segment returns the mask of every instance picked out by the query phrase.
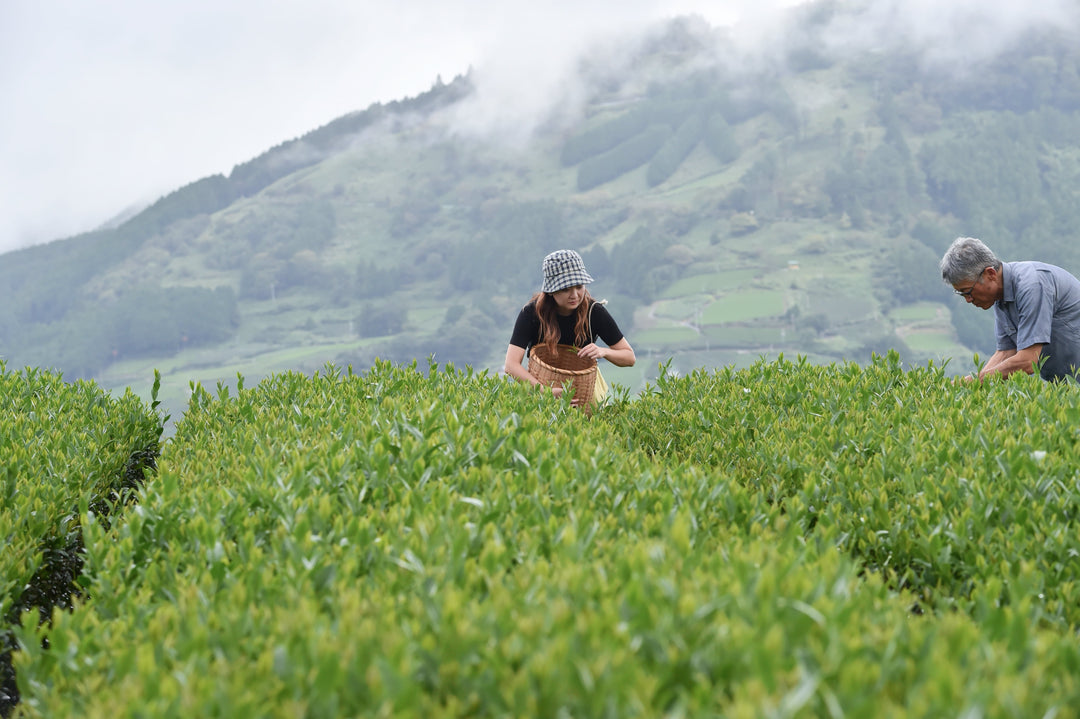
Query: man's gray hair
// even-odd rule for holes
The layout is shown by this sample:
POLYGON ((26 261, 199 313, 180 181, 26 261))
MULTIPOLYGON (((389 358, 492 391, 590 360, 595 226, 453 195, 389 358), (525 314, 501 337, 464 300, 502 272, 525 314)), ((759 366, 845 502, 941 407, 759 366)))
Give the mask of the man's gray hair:
POLYGON ((1001 262, 989 248, 979 239, 968 237, 958 237, 950 246, 941 260, 940 267, 943 281, 951 285, 968 281, 977 280, 983 271, 988 267, 993 267, 997 270, 1001 269, 1001 262))

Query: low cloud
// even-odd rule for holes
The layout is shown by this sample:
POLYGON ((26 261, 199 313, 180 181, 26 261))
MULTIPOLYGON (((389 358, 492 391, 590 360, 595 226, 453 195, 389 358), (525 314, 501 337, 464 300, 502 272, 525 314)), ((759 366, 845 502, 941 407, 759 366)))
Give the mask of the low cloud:
POLYGON ((875 0, 874 2, 852 3, 863 8, 853 14, 841 16, 827 26, 824 36, 827 44, 837 53, 899 47, 920 53, 928 66, 961 72, 1006 50, 1025 34, 1033 30, 1052 29, 1076 32, 1080 18, 1080 7, 1072 0, 1040 0, 1033 2, 1018 0, 875 0))
MULTIPOLYGON (((1006 50, 1030 31, 1050 28, 1072 32, 1080 28, 1080 8, 1074 0, 1043 0, 1036 4, 1010 0, 826 0, 822 2, 728 2, 721 13, 707 3, 683 6, 682 29, 701 47, 698 57, 683 59, 683 71, 689 66, 718 66, 737 74, 782 68, 793 44, 808 44, 839 60, 866 52, 902 49, 920 54, 925 68, 962 74, 1006 50)), ((577 33, 560 33, 549 27, 541 33, 503 36, 500 43, 487 48, 486 61, 474 69, 475 96, 451 110, 451 121, 457 132, 488 137, 495 135, 522 146, 537 126, 574 123, 597 86, 597 78, 627 78, 643 69, 634 63, 638 50, 663 29, 644 11, 635 23, 630 16, 621 26, 607 26, 601 21, 576 26, 577 33)))

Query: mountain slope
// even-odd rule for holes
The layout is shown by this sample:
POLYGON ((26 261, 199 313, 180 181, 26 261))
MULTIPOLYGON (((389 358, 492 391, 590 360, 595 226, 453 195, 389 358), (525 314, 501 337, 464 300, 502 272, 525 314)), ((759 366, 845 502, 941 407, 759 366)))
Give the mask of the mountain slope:
POLYGON ((633 370, 615 370, 614 380, 635 389, 670 357, 677 369, 748 363, 762 354, 803 354, 815 361, 865 360, 894 348, 910 363, 947 359, 966 370, 973 351, 989 351, 989 317, 957 303, 937 277, 936 258, 956 234, 981 235, 1007 259, 1028 256, 1077 267, 1080 257, 1066 230, 1075 226, 1080 165, 1080 81, 1075 44, 1065 35, 1032 36, 963 77, 926 68, 903 51, 834 55, 813 43, 835 16, 796 17, 800 32, 783 61, 737 72, 715 59, 722 35, 692 19, 670 23, 629 51, 628 71, 615 76, 603 63, 582 67, 588 102, 577 121, 541 123, 527 144, 512 144, 468 131, 462 120, 480 90, 465 76, 416 98, 348 115, 219 176, 202 179, 168 196, 120 227, 4 255, 0 273, 0 352, 10 363, 51 366, 116 387, 145 383, 156 367, 179 402, 190 379, 213 384, 290 368, 312 371, 328 361, 364 367, 378 357, 400 361, 423 359, 499 368, 514 315, 539 284, 540 259, 557 247, 578 248, 596 279, 592 293, 605 298, 642 360, 633 370))

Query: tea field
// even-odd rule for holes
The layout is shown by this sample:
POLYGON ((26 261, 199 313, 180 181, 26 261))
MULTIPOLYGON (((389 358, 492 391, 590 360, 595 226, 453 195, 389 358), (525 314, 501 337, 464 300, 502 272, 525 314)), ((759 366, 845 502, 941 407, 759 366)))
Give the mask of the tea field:
POLYGON ((5 551, 0 595, 19 700, 6 708, 17 717, 337 717, 341 716, 720 717, 1074 717, 1080 714, 1080 447, 1080 393, 1025 376, 973 386, 956 383, 937 366, 904 367, 892 352, 866 366, 784 359, 676 376, 664 364, 639 396, 622 390, 590 418, 548 394, 472 369, 379 363, 362 374, 328 365, 317 373, 277 373, 250 387, 194 388, 189 407, 140 484, 114 491, 128 461, 159 437, 163 419, 154 403, 94 394, 99 412, 85 412, 77 400, 94 386, 50 384, 46 392, 24 389, 38 374, 0 372, 5 551), (41 612, 23 596, 58 537, 77 536, 82 564, 74 598, 41 612))

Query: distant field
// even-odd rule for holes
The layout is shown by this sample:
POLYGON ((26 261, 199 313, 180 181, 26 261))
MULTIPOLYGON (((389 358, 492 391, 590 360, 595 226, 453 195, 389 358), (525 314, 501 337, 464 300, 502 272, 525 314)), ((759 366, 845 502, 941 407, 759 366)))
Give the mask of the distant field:
POLYGON ((707 326, 704 331, 709 342, 714 345, 724 347, 754 348, 781 345, 786 339, 786 332, 784 328, 764 326, 707 326))
POLYGON ((693 276, 682 279, 669 286, 662 294, 662 298, 677 298, 689 295, 703 293, 707 294, 735 289, 753 279, 759 271, 755 269, 741 269, 693 276))
POLYGON ((904 342, 912 351, 938 354, 942 353, 952 355, 970 355, 969 351, 957 343, 950 333, 942 331, 918 331, 904 335, 904 342))
POLYGON ((661 300, 653 304, 652 313, 658 317, 682 321, 694 319, 697 313, 704 307, 714 301, 712 297, 708 295, 695 294, 688 296, 679 296, 673 299, 661 300))
POLYGON ((876 314, 878 305, 871 297, 848 294, 827 295, 814 293, 810 295, 808 306, 802 308, 805 314, 823 314, 829 317, 830 321, 834 324, 864 320, 876 314))
POLYGON ((781 291, 761 290, 752 290, 730 297, 725 297, 707 306, 702 313, 701 322, 705 325, 713 325, 747 321, 759 318, 774 317, 784 314, 784 295, 781 291))
POLYGON ((423 308, 408 309, 407 320, 408 325, 419 330, 434 331, 439 327, 446 315, 446 307, 425 307, 423 308))
POLYGON ((910 322, 927 322, 936 320, 943 316, 948 322, 948 315, 947 311, 941 304, 930 302, 921 302, 911 305, 903 306, 895 309, 889 312, 889 317, 897 321, 910 322))
POLYGON ((642 346, 661 347, 677 346, 700 341, 700 335, 693 328, 681 326, 679 327, 663 327, 644 330, 635 333, 634 342, 642 346))

